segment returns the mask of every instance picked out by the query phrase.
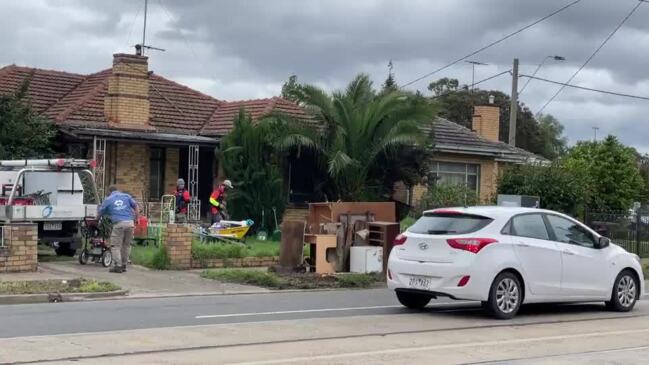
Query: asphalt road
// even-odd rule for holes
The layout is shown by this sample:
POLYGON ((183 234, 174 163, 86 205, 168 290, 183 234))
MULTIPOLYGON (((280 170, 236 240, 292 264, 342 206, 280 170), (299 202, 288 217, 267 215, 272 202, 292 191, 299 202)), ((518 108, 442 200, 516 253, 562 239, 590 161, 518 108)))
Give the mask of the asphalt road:
POLYGON ((644 363, 649 353, 649 302, 645 297, 631 313, 605 312, 601 304, 525 306, 514 320, 496 321, 484 315, 476 302, 433 301, 424 311, 412 311, 399 306, 392 292, 384 289, 362 290, 208 296, 152 299, 127 299, 103 301, 29 305, 0 306, 0 364, 9 363, 103 364, 204 363, 289 364, 293 363, 340 364, 447 363, 451 364, 490 363, 507 364, 644 363))
MULTIPOLYGON (((392 314, 407 313, 407 310, 400 306, 392 292, 384 289, 358 290, 255 294, 227 295, 139 299, 126 299, 102 301, 13 305, 0 306, 0 338, 90 332, 229 323, 252 322, 288 319, 298 319, 379 314, 392 314)), ((448 300, 440 300, 437 305, 451 302, 448 300)))

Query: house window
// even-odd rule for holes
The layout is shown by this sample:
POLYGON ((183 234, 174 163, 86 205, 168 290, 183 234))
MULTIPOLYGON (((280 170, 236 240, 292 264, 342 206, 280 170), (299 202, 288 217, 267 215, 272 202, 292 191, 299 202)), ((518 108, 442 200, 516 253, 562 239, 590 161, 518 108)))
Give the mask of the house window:
POLYGON ((164 168, 165 162, 164 160, 165 152, 164 148, 151 147, 150 150, 150 157, 149 164, 150 168, 149 181, 149 201, 157 201, 164 193, 164 168))
POLYGON ((433 162, 432 173, 437 183, 442 183, 462 185, 466 186, 471 189, 479 193, 479 179, 480 165, 478 164, 444 162, 433 162))

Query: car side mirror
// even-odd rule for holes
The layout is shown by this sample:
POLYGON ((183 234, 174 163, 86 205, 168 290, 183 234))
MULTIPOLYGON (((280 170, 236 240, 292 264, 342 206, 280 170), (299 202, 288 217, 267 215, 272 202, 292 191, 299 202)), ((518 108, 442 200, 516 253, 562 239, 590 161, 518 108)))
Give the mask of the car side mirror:
POLYGON ((610 244, 610 239, 606 237, 602 236, 598 238, 598 247, 596 248, 602 249, 609 246, 610 244))

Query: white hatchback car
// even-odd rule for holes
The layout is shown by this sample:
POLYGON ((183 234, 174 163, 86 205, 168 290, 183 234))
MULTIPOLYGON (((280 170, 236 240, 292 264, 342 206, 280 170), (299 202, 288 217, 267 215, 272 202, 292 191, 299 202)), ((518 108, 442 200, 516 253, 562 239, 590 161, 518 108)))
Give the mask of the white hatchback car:
POLYGON ((528 208, 500 207, 468 207, 439 209, 428 211, 412 226, 396 239, 389 258, 387 277, 388 287, 395 290, 399 302, 408 308, 424 308, 432 298, 442 296, 458 299, 481 301, 485 309, 499 319, 513 318, 523 303, 605 301, 608 308, 618 311, 630 311, 644 291, 644 280, 639 257, 626 251, 569 216, 552 211, 528 208))

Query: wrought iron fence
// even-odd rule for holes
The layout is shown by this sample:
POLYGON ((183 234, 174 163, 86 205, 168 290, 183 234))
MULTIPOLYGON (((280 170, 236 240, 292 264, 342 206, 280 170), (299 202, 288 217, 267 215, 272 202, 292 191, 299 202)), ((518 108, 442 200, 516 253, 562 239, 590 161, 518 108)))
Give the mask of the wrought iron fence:
POLYGON ((626 249, 627 251, 635 253, 642 257, 649 257, 649 211, 643 210, 641 211, 586 211, 584 222, 590 227, 599 233, 611 239, 612 242, 626 249))

